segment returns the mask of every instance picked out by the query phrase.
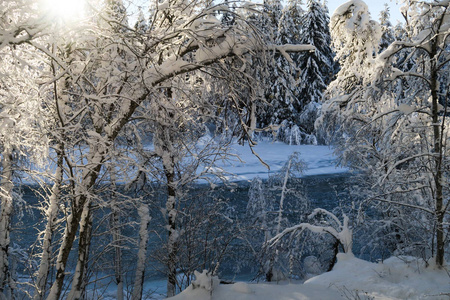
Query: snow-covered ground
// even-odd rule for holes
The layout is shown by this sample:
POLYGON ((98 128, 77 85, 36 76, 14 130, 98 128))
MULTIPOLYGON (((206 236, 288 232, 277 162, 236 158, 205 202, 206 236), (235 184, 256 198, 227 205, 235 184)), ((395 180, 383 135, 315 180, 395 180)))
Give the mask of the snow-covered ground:
POLYGON ((373 263, 362 260, 348 254, 339 254, 337 263, 332 271, 309 279, 304 284, 283 282, 276 284, 253 284, 242 282, 226 285, 214 285, 212 292, 206 276, 200 275, 197 282, 201 286, 194 289, 192 285, 180 294, 171 299, 176 300, 241 300, 325 300, 348 299, 381 299, 385 300, 404 299, 416 299, 445 300, 450 299, 450 275, 447 270, 440 270, 432 265, 427 266, 423 260, 407 257, 394 257, 379 263, 373 263))
POLYGON ((237 181, 242 180, 250 180, 257 176, 263 178, 267 178, 269 174, 278 171, 287 161, 290 155, 295 152, 300 153, 300 158, 307 164, 307 169, 304 174, 306 176, 310 175, 331 174, 346 172, 348 169, 336 167, 336 158, 333 154, 333 150, 327 146, 301 145, 288 145, 282 142, 260 141, 253 149, 256 154, 270 167, 270 171, 252 152, 248 145, 241 146, 235 143, 232 147, 232 153, 238 155, 242 162, 235 160, 231 162, 224 163, 219 166, 231 174, 228 179, 237 181))

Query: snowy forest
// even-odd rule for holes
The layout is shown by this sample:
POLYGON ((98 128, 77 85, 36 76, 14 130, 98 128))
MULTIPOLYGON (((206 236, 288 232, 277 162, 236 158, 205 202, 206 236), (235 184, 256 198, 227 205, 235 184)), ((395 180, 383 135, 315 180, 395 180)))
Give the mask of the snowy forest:
MULTIPOLYGON (((392 25, 388 4, 378 17, 371 14, 363 0, 344 1, 334 12, 329 12, 325 0, 266 0, 253 3, 235 0, 95 0, 75 1, 35 0, 1 0, 0 13, 0 300, 21 299, 158 299, 175 296, 184 299, 213 299, 220 283, 229 283, 235 293, 256 294, 246 285, 234 283, 233 274, 245 274, 248 282, 305 281, 315 276, 340 271, 339 277, 347 276, 339 264, 358 256, 358 265, 388 262, 390 257, 419 262, 437 274, 444 290, 435 291, 433 300, 450 298, 450 152, 449 111, 450 87, 450 1, 440 0, 401 0, 403 21, 392 25), (284 162, 277 171, 263 155, 274 142, 289 147, 328 147, 334 152, 336 165, 346 170, 341 189, 345 195, 328 207, 313 205, 304 188, 307 165, 302 152, 280 152, 284 162), (245 163, 234 150, 244 146, 267 171, 267 178, 254 177, 242 183, 233 179, 227 166, 245 163), (156 295, 149 282, 158 277, 164 282, 164 295, 156 295), (203 290, 206 296, 182 293, 188 287, 187 293, 203 290)), ((339 290, 343 299, 417 299, 409 295, 381 298, 345 286, 339 290)), ((340 299, 333 295, 315 294, 306 299, 340 299)), ((330 294, 334 280, 323 288, 330 294)), ((394 271, 379 272, 376 276, 385 277, 394 271)), ((218 299, 239 299, 232 295, 218 299)))

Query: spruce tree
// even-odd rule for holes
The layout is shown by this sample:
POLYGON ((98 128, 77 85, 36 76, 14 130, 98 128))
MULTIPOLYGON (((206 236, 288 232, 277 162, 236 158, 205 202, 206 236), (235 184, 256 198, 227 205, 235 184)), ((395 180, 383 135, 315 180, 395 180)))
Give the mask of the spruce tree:
POLYGON ((300 43, 313 45, 317 49, 313 52, 305 52, 299 57, 301 73, 299 83, 299 97, 295 109, 300 113, 299 117, 298 124, 307 134, 311 134, 314 130, 314 123, 323 94, 327 86, 333 77, 334 73, 334 54, 331 48, 331 39, 328 25, 329 21, 328 11, 327 7, 322 5, 316 0, 308 0, 308 10, 302 21, 303 32, 300 43))
MULTIPOLYGON (((278 107, 278 103, 280 96, 281 98, 278 81, 284 79, 278 62, 281 58, 279 53, 274 52, 270 53, 267 53, 267 64, 263 69, 258 65, 261 62, 257 60, 252 60, 252 69, 255 76, 261 79, 264 89, 261 103, 258 103, 256 110, 258 128, 265 128, 273 124, 279 124, 277 116, 279 111, 278 107)), ((277 43, 278 31, 278 25, 282 16, 282 8, 281 1, 277 0, 266 0, 263 4, 262 14, 253 16, 254 21, 253 22, 265 39, 274 43, 277 43)))
MULTIPOLYGON (((286 126, 292 127, 295 123, 296 118, 298 114, 298 108, 299 90, 297 86, 299 54, 291 55, 292 61, 286 61, 282 55, 275 56, 275 63, 274 78, 270 94, 273 98, 271 102, 272 107, 271 120, 271 124, 280 124, 284 122, 286 126)), ((293 0, 289 0, 287 6, 282 11, 278 26, 276 42, 279 44, 300 44, 301 28, 300 20, 303 14, 299 1, 293 0)))
POLYGON ((221 22, 225 25, 233 25, 235 22, 235 17, 234 13, 235 7, 230 4, 229 0, 225 0, 224 3, 224 4, 227 8, 228 9, 220 12, 221 16, 221 22))
POLYGON ((381 52, 389 47, 389 46, 395 39, 393 27, 391 22, 390 21, 390 11, 389 7, 386 3, 385 5, 385 9, 384 10, 380 12, 380 22, 382 33, 381 39, 380 42, 380 47, 379 51, 381 52))
MULTIPOLYGON (((267 81, 265 96, 265 103, 259 107, 259 127, 274 126, 282 125, 278 131, 278 138, 286 142, 286 131, 290 131, 292 127, 296 125, 296 120, 299 114, 295 107, 298 107, 299 90, 297 86, 298 72, 298 55, 292 55, 290 61, 286 60, 284 56, 279 53, 275 53, 272 57, 271 64, 270 75, 267 81)), ((303 14, 300 1, 290 0, 285 8, 281 10, 281 6, 273 3, 269 6, 266 1, 266 7, 272 8, 272 13, 269 24, 273 25, 273 30, 275 34, 275 42, 278 44, 299 44, 301 33, 300 21, 303 14)))

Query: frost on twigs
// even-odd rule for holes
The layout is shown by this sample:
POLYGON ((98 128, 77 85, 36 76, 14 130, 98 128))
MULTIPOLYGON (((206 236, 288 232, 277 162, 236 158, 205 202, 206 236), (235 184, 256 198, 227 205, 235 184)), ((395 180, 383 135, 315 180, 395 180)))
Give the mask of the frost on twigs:
POLYGON ((218 286, 220 282, 218 277, 216 276, 212 276, 207 270, 203 270, 203 272, 201 273, 197 271, 194 271, 194 275, 196 278, 192 283, 192 285, 194 289, 199 288, 204 289, 210 292, 211 292, 218 286))

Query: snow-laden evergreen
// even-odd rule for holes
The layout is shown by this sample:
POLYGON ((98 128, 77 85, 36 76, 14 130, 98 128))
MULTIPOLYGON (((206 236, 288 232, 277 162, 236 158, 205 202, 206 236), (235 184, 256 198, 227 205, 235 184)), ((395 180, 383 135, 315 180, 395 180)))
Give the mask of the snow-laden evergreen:
POLYGON ((301 54, 299 58, 299 65, 301 72, 298 82, 300 88, 298 101, 302 107, 298 109, 299 113, 299 126, 304 130, 306 134, 314 134, 314 122, 317 116, 323 95, 328 85, 333 78, 335 72, 334 53, 331 47, 331 38, 328 25, 329 21, 328 11, 327 7, 314 0, 308 1, 308 11, 304 16, 302 22, 302 33, 300 42, 315 46, 315 51, 307 53, 301 54))
MULTIPOLYGON (((298 100, 299 96, 296 79, 298 76, 298 55, 294 55, 291 61, 286 60, 279 55, 274 57, 274 68, 271 74, 272 79, 270 83, 268 94, 266 97, 269 105, 266 109, 267 117, 268 115, 267 124, 279 125, 284 122, 290 127, 295 124, 298 113, 299 105, 298 100)), ((296 1, 290 1, 282 10, 275 26, 276 32, 276 42, 282 44, 299 44, 301 31, 300 22, 303 11, 296 1)))
POLYGON ((391 43, 395 41, 394 30, 392 24, 390 20, 390 9, 389 7, 386 3, 385 6, 384 10, 380 12, 380 22, 382 33, 382 35, 380 41, 380 51, 382 51, 388 48, 391 43))

